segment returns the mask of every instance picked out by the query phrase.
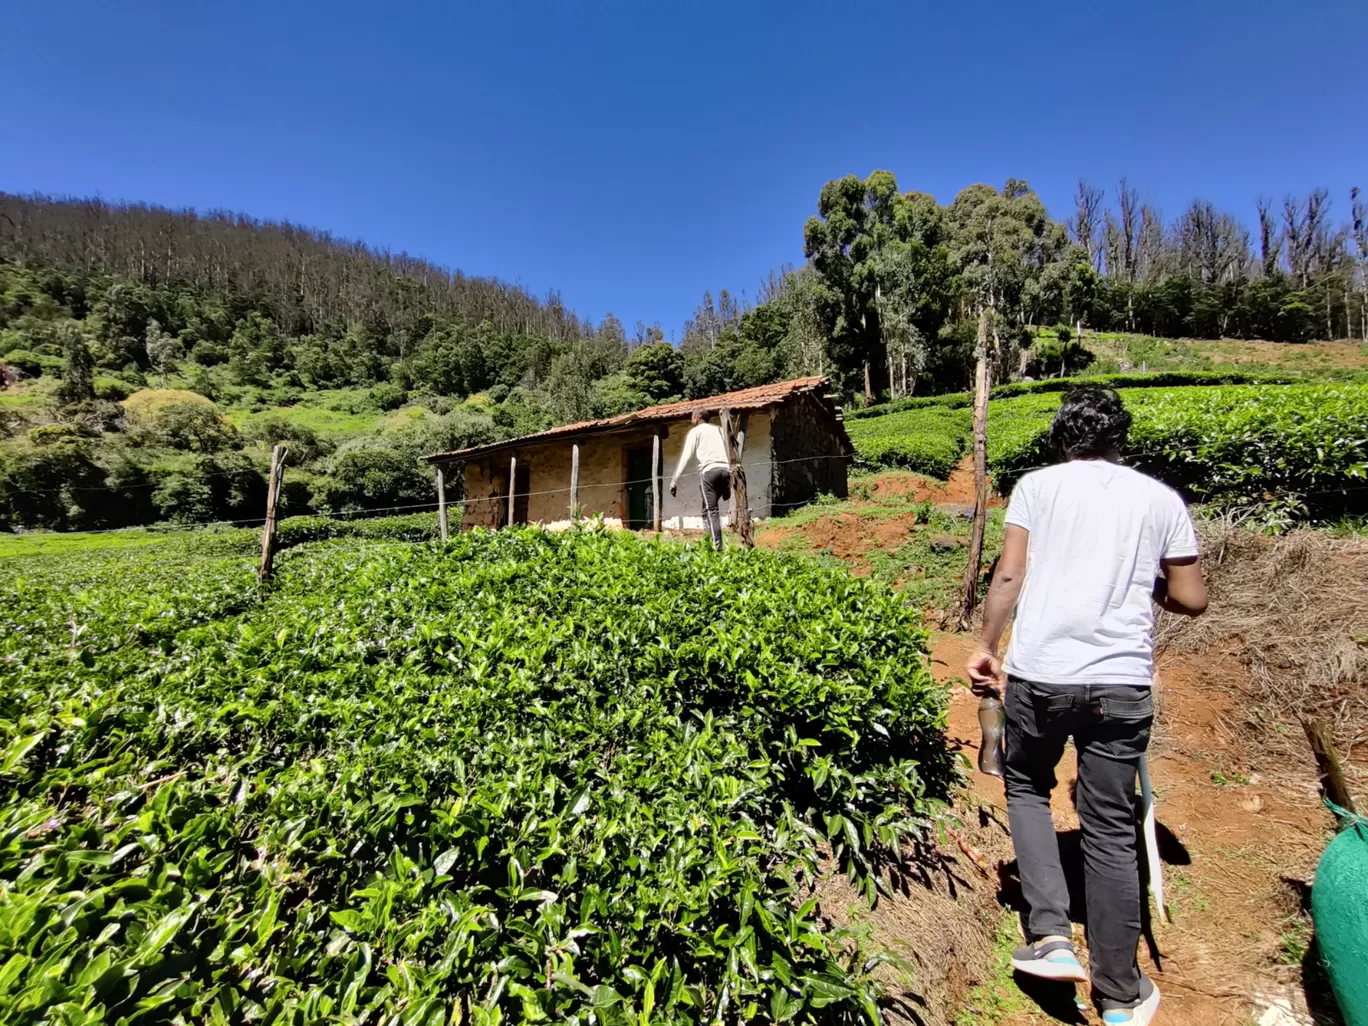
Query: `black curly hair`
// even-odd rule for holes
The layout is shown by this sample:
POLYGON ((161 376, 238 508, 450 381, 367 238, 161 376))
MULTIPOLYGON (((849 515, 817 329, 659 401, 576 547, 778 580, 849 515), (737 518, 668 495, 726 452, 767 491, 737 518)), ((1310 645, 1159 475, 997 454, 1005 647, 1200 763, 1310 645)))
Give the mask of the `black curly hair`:
POLYGON ((1126 443, 1132 419, 1115 390, 1096 386, 1079 386, 1071 390, 1065 397, 1053 421, 1050 434, 1051 442, 1066 459, 1108 458, 1119 455, 1126 443))

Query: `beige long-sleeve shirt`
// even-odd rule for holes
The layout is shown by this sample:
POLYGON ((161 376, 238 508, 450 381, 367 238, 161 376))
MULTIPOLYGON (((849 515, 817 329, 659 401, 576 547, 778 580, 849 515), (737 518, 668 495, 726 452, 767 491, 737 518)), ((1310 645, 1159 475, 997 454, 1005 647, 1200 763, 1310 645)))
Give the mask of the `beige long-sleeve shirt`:
POLYGON ((696 458, 702 473, 715 468, 727 469, 729 467, 721 428, 717 425, 704 422, 693 426, 686 436, 683 448, 670 483, 670 488, 675 488, 678 481, 691 459, 696 458))

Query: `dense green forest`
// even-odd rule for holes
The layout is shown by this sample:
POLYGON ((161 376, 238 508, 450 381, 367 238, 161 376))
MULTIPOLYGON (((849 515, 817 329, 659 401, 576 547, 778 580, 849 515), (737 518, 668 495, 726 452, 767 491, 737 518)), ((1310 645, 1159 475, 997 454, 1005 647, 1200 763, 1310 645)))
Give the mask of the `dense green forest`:
POLYGON ((1169 222, 1123 181, 1109 206, 1105 193, 1081 182, 1072 216, 1055 221, 1024 182, 969 186, 945 206, 924 193, 902 192, 892 174, 829 181, 803 231, 806 263, 769 274, 752 303, 708 293, 672 342, 658 324, 627 329, 610 313, 596 324, 567 310, 562 301, 299 227, 229 214, 0 194, 0 523, 12 527, 108 527, 166 519, 188 522, 253 517, 260 510, 266 453, 276 441, 292 446, 287 512, 374 510, 427 502, 432 489, 417 455, 684 397, 698 397, 805 373, 826 373, 857 402, 962 389, 971 377, 977 314, 990 310, 996 381, 1079 370, 1094 357, 1077 336, 1115 330, 1163 336, 1253 338, 1292 342, 1368 335, 1368 215, 1356 189, 1349 200, 1350 222, 1336 226, 1325 191, 1257 206, 1257 239, 1232 215, 1198 202, 1169 222))

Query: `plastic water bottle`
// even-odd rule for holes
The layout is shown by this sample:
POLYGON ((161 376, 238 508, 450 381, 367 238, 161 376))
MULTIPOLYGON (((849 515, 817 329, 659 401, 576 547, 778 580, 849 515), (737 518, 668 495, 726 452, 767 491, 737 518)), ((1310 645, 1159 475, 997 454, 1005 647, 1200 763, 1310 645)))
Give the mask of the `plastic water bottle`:
POLYGON ((985 774, 1001 777, 1005 774, 1005 709, 1002 699, 996 691, 982 697, 979 704, 978 715, 982 736, 978 760, 978 769, 985 774))

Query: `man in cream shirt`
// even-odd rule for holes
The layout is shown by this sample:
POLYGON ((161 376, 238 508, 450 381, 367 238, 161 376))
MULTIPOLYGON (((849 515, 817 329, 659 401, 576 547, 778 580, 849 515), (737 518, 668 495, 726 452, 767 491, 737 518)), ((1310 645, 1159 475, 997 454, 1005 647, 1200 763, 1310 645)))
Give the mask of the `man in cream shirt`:
POLYGON ((703 414, 696 412, 691 417, 691 428, 686 436, 682 450, 669 486, 670 496, 676 496, 678 481, 691 460, 696 460, 700 470, 700 482, 705 520, 709 529, 714 547, 719 552, 722 548, 722 535, 719 501, 731 498, 730 468, 721 427, 709 422, 703 414))

